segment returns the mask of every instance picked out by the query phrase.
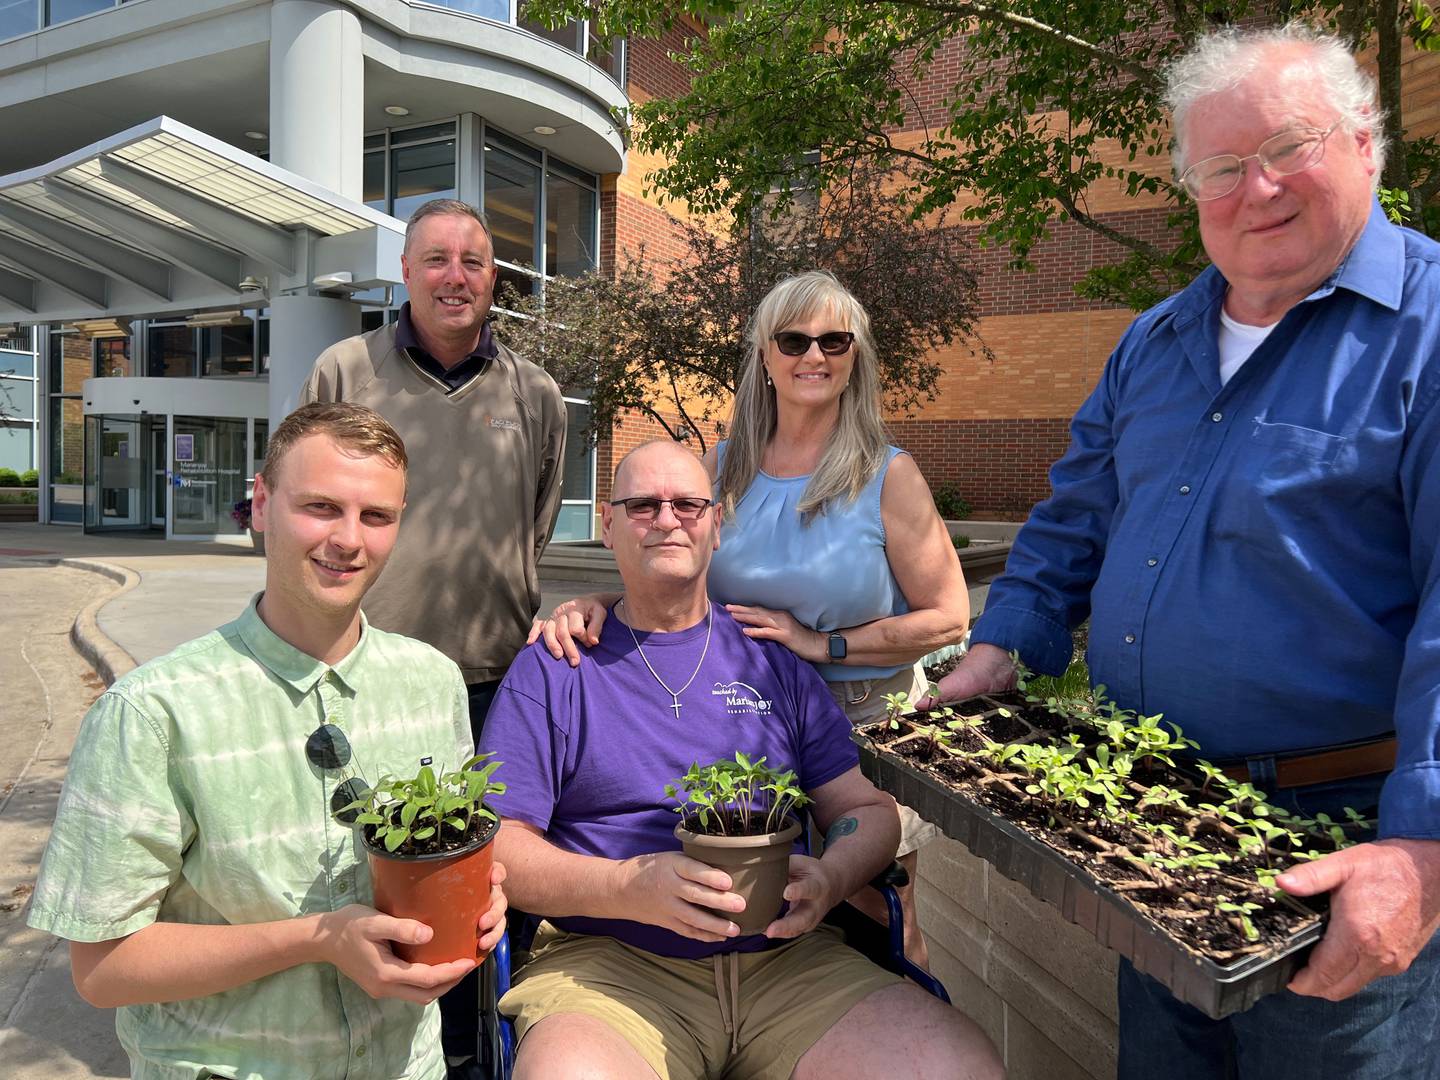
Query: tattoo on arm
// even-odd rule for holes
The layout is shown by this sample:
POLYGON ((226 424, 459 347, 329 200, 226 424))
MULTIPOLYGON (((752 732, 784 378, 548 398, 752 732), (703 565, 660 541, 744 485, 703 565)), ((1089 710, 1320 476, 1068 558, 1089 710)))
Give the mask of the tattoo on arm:
POLYGON ((854 816, 847 816, 837 820, 830 826, 825 835, 825 843, 828 847, 842 837, 852 834, 859 828, 859 822, 854 816))

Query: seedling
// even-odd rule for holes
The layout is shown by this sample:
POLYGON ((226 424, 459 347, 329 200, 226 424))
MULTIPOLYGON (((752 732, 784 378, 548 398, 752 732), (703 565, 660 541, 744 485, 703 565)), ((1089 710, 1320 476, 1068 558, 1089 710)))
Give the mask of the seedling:
POLYGON ((722 836, 763 835, 779 831, 794 812, 811 801, 798 786, 794 770, 780 771, 765 766, 765 756, 754 760, 738 751, 732 760, 723 759, 704 766, 694 762, 684 777, 664 788, 666 797, 677 800, 676 812, 680 814, 683 826, 694 833, 722 836))
POLYGON ((382 778, 368 793, 342 809, 360 811, 354 822, 366 830, 367 839, 392 853, 413 856, 449 851, 465 845, 483 830, 484 823, 496 821, 496 815, 484 804, 487 796, 505 793, 506 785, 491 778, 502 763, 488 760, 493 754, 475 755, 453 772, 438 775, 429 763, 422 765, 413 779, 382 778))

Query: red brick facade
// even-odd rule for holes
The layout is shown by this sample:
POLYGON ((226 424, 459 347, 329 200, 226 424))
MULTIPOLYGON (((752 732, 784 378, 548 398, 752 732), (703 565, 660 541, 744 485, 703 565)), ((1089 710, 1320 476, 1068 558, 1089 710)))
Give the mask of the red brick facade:
POLYGON ((910 452, 933 490, 948 486, 958 492, 978 510, 1010 514, 1026 511, 1049 494, 1048 467, 1062 454, 1068 443, 1068 420, 1061 418, 965 420, 911 420, 890 422, 889 427, 894 442, 910 452))

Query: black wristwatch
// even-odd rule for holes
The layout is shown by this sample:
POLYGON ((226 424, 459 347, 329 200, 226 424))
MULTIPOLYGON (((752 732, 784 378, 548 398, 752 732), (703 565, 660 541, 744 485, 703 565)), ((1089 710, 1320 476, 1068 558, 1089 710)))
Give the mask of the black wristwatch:
POLYGON ((843 661, 847 655, 847 642, 844 636, 839 631, 829 633, 828 640, 828 656, 831 661, 843 661))

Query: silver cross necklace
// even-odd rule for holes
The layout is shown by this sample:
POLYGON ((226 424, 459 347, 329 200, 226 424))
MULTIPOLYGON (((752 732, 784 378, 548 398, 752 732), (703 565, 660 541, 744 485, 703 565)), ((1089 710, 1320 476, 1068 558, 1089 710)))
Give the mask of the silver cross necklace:
MULTIPOLYGON (((682 706, 679 700, 680 695, 691 685, 701 669, 710 643, 713 626, 713 607, 707 600, 707 625, 705 641, 699 660, 689 679, 677 690, 672 690, 659 675, 644 654, 634 630, 627 617, 624 621, 637 651, 640 657, 654 679, 672 698, 673 703, 671 707, 674 711, 676 719, 679 719, 682 706)), ((624 604, 623 596, 617 605, 624 604)))

